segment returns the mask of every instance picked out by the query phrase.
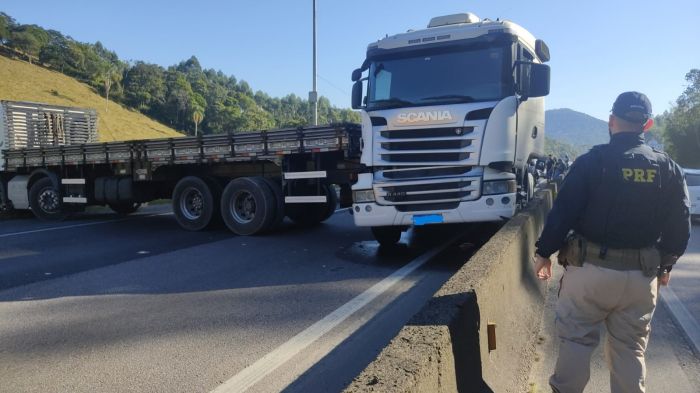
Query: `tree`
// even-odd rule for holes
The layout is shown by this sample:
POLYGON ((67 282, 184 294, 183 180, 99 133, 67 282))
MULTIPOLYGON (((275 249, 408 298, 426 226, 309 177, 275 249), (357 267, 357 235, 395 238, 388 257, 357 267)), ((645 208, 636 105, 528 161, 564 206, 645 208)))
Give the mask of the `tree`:
POLYGON ((43 47, 48 44, 50 38, 48 33, 43 29, 34 25, 23 25, 13 29, 10 34, 9 46, 10 46, 34 57, 38 57, 43 47))
POLYGON ((16 22, 13 18, 6 14, 0 11, 0 43, 5 43, 5 41, 9 40, 11 36, 11 32, 16 26, 16 22))
POLYGON ((194 135, 197 135, 199 122, 200 124, 203 119, 203 116, 205 112, 207 103, 204 97, 198 93, 193 92, 190 97, 188 111, 191 115, 191 119, 192 119, 195 126, 194 135))
POLYGON ((109 95, 113 84, 119 84, 122 79, 122 74, 115 65, 111 65, 104 69, 100 78, 103 85, 106 101, 109 102, 109 95))
POLYGON ((192 118, 195 125, 195 134, 193 135, 197 136, 198 134, 198 127, 199 125, 202 121, 204 116, 202 112, 198 110, 197 110, 193 113, 193 117, 192 118))
POLYGON ((700 168, 700 69, 693 69, 687 73, 685 78, 688 84, 685 90, 677 100, 674 108, 672 108, 668 115, 663 117, 663 134, 666 145, 666 149, 669 153, 681 166, 688 167, 700 168))
POLYGON ((44 64, 48 64, 53 68, 63 73, 70 74, 67 70, 69 50, 69 40, 64 37, 60 32, 53 30, 49 30, 48 32, 49 38, 49 42, 41 49, 39 56, 40 61, 44 64))
POLYGON ((164 105, 167 91, 163 68, 157 65, 141 62, 137 62, 134 66, 126 70, 123 78, 124 82, 124 95, 127 104, 143 112, 153 115, 164 105))
POLYGON ((272 116, 257 104, 251 96, 241 93, 237 93, 237 99, 241 108, 241 117, 239 126, 237 130, 245 131, 271 129, 275 127, 275 122, 272 116))

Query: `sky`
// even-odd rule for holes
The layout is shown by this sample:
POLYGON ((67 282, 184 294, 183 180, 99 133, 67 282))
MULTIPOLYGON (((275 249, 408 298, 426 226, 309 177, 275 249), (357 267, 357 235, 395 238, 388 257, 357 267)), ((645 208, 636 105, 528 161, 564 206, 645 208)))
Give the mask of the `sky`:
MULTIPOLYGON (((431 17, 470 11, 483 18, 512 20, 546 42, 550 48, 552 73, 551 92, 547 99, 547 109, 570 108, 606 120, 615 97, 623 91, 636 90, 648 94, 656 115, 668 109, 686 86, 684 76, 691 68, 700 68, 700 0, 590 0, 586 1, 502 0, 461 1, 449 0, 317 0, 318 91, 336 106, 350 107, 351 72, 363 62, 367 45, 385 36, 426 27, 431 17)), ((59 31, 81 42, 100 42, 124 60, 142 60, 167 67, 195 55, 204 68, 213 68, 248 82, 252 88, 279 97, 292 93, 307 99, 312 83, 312 0, 231 0, 227 1, 127 0, 1 0, 0 9, 23 24, 34 24, 59 31)))

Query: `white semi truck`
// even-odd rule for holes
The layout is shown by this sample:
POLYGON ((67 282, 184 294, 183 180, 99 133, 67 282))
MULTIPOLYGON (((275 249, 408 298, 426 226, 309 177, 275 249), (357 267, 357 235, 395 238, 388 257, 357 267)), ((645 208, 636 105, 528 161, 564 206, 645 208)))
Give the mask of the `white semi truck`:
POLYGON ((528 159, 544 154, 544 97, 549 91, 548 47, 512 22, 481 20, 469 13, 433 18, 427 29, 388 37, 370 45, 363 66, 353 72, 352 108, 361 109, 362 125, 346 124, 165 139, 98 143, 95 111, 22 102, 1 103, 0 151, 0 210, 31 209, 39 219, 64 219, 68 214, 91 205, 106 205, 122 215, 134 212, 143 202, 170 197, 177 222, 186 230, 201 230, 221 220, 236 234, 253 235, 275 228, 286 216, 303 226, 320 222, 331 216, 336 206, 351 207, 356 225, 370 227, 380 244, 397 243, 403 230, 413 225, 494 221, 512 217, 519 201, 525 201, 532 195, 533 181, 526 171, 528 159))
POLYGON ((549 66, 542 64, 549 60, 549 50, 546 44, 515 23, 508 21, 481 19, 472 14, 458 14, 433 18, 426 29, 388 36, 368 46, 366 60, 353 74, 352 107, 362 111, 362 148, 361 163, 364 169, 352 187, 354 222, 360 226, 369 226, 380 243, 386 244, 398 241, 402 231, 413 225, 494 221, 513 216, 517 205, 533 196, 534 180, 526 170, 529 159, 544 155, 544 98, 549 92, 549 66))

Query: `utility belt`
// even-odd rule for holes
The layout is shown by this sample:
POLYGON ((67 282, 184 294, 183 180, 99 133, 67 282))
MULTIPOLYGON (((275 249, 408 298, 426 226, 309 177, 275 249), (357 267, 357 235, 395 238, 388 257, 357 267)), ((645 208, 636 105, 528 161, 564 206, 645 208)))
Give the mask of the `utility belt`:
POLYGON ((662 261, 659 250, 655 247, 649 247, 638 249, 618 249, 608 248, 587 240, 579 235, 576 234, 568 236, 565 244, 559 251, 558 262, 563 266, 583 266, 584 263, 589 263, 601 267, 616 270, 624 271, 641 270, 645 276, 652 277, 657 275, 662 261))

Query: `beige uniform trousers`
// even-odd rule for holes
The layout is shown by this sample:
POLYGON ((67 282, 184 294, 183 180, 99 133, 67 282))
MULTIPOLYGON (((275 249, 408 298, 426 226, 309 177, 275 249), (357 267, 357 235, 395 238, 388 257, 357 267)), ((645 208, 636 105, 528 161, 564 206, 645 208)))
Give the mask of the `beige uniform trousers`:
POLYGON ((556 393, 579 393, 583 391, 590 377, 590 361, 592 353, 599 343, 601 324, 605 324, 608 333, 605 348, 605 356, 610 372, 611 393, 645 392, 645 361, 644 356, 650 331, 650 324, 657 300, 657 277, 645 277, 641 271, 621 271, 602 268, 586 262, 582 267, 569 266, 563 276, 556 311, 556 323, 559 340, 559 355, 554 373, 550 379, 550 385, 556 393))

